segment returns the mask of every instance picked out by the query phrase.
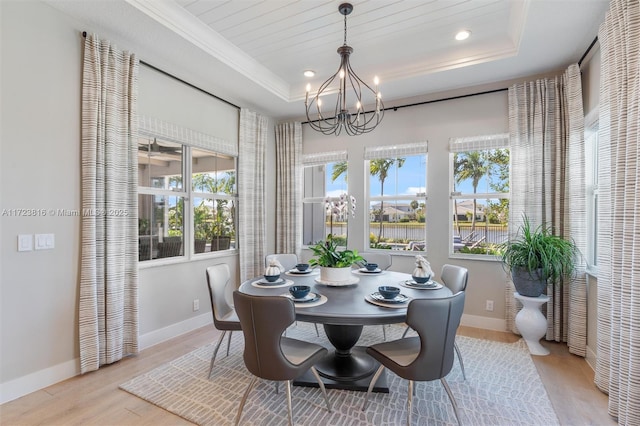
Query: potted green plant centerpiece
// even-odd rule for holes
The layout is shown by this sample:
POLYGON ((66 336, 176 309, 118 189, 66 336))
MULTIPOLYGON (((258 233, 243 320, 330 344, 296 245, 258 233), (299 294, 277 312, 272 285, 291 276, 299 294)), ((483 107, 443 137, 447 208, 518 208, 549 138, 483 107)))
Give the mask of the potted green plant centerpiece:
POLYGON ((320 266, 320 280, 333 283, 343 283, 348 282, 352 279, 351 270, 351 266, 355 263, 363 261, 365 259, 358 254, 357 250, 338 250, 338 243, 333 239, 333 235, 330 233, 325 241, 320 241, 310 247, 314 255, 309 261, 310 266, 320 266))
POLYGON ((551 228, 544 224, 532 229, 529 219, 525 216, 515 238, 501 245, 499 251, 504 266, 511 274, 516 291, 522 296, 537 297, 544 293, 549 279, 565 278, 570 279, 574 272, 580 253, 574 242, 552 234, 551 228))

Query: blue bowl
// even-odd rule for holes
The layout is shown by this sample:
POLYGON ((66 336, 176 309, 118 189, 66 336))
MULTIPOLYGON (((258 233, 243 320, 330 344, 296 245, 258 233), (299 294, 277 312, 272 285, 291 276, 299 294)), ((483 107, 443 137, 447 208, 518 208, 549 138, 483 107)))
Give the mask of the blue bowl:
POLYGON ((302 272, 306 271, 309 267, 310 265, 307 263, 298 263, 300 264, 296 264, 295 267, 298 271, 302 272))
POLYGON ((364 265, 368 271, 374 271, 379 268, 377 263, 368 263, 364 265))
POLYGON ((278 275, 264 275, 264 278, 269 282, 273 282, 277 281, 280 277, 280 274, 276 274, 278 275))
POLYGON ((412 276, 412 278, 415 282, 419 284, 423 284, 427 283, 430 279, 431 278, 430 276, 422 277, 412 276))
POLYGON ((378 292, 386 299, 393 299, 398 295, 400 294, 400 290, 398 287, 390 286, 382 286, 378 287, 378 292))
POLYGON ((306 285, 294 285, 289 288, 289 291, 291 295, 292 295, 294 299, 301 299, 308 295, 310 291, 310 286, 306 285))

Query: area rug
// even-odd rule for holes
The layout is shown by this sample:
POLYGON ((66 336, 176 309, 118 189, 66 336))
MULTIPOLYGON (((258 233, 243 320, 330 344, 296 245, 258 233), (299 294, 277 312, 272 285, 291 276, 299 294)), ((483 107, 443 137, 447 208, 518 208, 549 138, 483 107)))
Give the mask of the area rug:
MULTIPOLYGON (((558 419, 523 340, 510 344, 459 336, 456 339, 464 360, 467 379, 463 379, 459 363, 455 360, 453 369, 446 378, 458 403, 461 422, 465 425, 558 425, 558 419)), ((226 339, 219 352, 211 379, 207 377, 214 344, 206 345, 122 384, 120 388, 196 424, 203 425, 233 425, 239 403, 252 376, 245 368, 242 357, 243 344, 242 333, 234 332, 229 356, 225 357, 226 339)), ((361 410, 366 392, 329 389, 328 394, 334 410, 329 414, 319 389, 294 386, 292 390, 294 421, 295 425, 406 425, 407 381, 387 371, 390 393, 373 393, 366 411, 361 410)), ((287 407, 284 386, 276 394, 273 382, 259 381, 249 396, 243 412, 241 425, 287 425, 287 407)), ((439 381, 417 383, 413 406, 413 423, 419 425, 443 425, 456 424, 454 413, 445 391, 439 381)), ((298 323, 287 331, 287 336, 316 342, 331 347, 323 333, 319 339, 312 324, 298 323)), ((366 326, 358 344, 364 346, 382 341, 382 331, 380 326, 366 326)), ((388 340, 399 338, 404 330, 399 326, 389 326, 386 331, 388 340)))

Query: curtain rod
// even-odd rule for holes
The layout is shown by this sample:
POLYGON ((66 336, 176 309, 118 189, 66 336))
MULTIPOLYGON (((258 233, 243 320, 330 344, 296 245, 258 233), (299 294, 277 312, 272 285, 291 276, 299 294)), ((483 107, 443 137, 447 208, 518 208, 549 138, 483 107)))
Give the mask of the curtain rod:
POLYGON ((578 62, 578 66, 582 66, 581 65, 583 61, 589 53, 598 40, 598 37, 596 36, 584 53, 578 62))
MULTIPOLYGON (((408 104, 389 107, 384 108, 383 110, 386 111, 390 110, 397 111, 398 109, 417 106, 433 103, 458 99, 475 96, 489 94, 508 90, 508 88, 501 88, 487 91, 468 94, 449 97, 419 102, 408 104)), ((321 121, 319 120, 311 120, 300 123, 305 124, 321 121)), ((375 111, 368 111, 365 113, 370 113, 375 111)))
MULTIPOLYGON (((175 80, 184 84, 190 87, 208 95, 233 107, 239 110, 242 109, 233 103, 222 98, 188 82, 153 65, 141 60, 139 60, 140 63, 175 80)), ((83 30, 82 36, 86 38, 87 32, 83 30)))
MULTIPOLYGON (((415 103, 384 108, 384 111, 391 110, 397 111, 398 109, 403 108, 416 106, 428 104, 438 102, 458 99, 468 97, 487 94, 508 90, 508 88, 502 88, 493 90, 463 95, 450 97, 415 103)), ((581 64, 598 40, 598 37, 596 36, 578 62, 578 66, 581 66, 581 64)), ((304 121, 300 124, 306 124, 321 121, 319 120, 304 121)), ((368 111, 365 113, 370 113, 374 111, 368 111)))

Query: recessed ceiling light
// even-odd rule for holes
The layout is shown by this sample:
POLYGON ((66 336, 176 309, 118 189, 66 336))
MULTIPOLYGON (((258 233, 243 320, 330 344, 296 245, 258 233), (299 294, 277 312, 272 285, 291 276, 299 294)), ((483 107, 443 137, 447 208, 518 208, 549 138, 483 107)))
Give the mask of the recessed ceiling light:
POLYGON ((471 31, 467 30, 462 30, 458 32, 455 37, 456 40, 461 41, 466 39, 471 35, 471 31))
POLYGON ((315 76, 315 72, 312 70, 305 70, 303 74, 304 74, 305 77, 311 77, 315 76))

